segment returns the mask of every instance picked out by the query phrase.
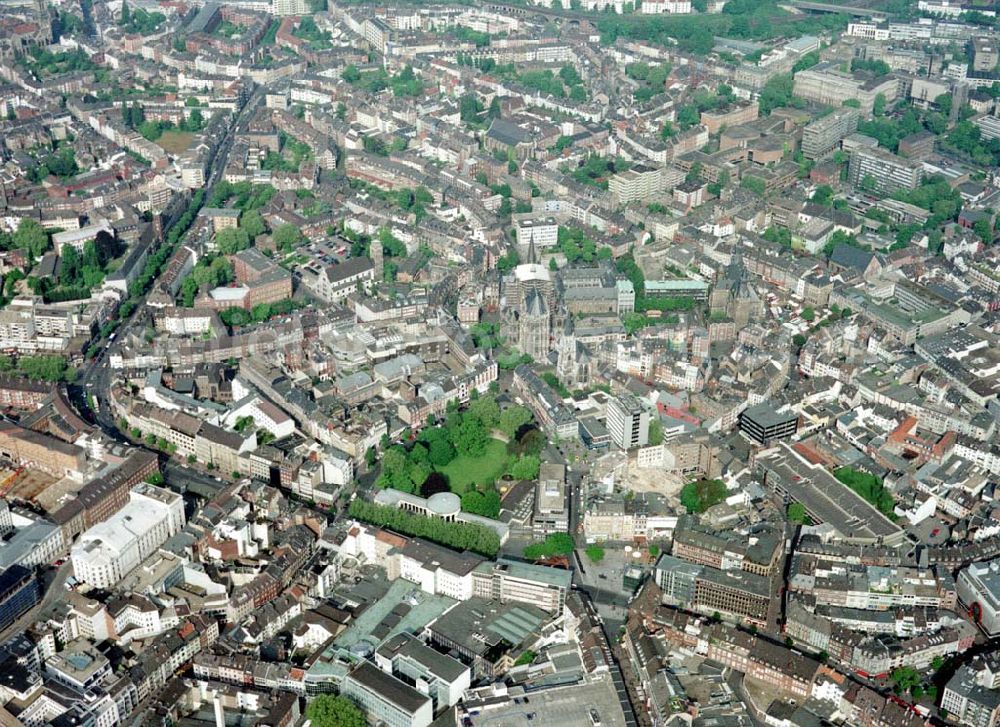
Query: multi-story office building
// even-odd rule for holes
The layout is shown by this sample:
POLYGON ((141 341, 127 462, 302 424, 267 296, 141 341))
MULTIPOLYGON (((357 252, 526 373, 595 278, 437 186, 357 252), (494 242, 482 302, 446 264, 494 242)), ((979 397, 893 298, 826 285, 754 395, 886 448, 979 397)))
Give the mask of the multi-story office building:
POLYGON ((498 601, 502 603, 517 602, 532 605, 549 612, 561 613, 571 584, 571 575, 569 571, 551 567, 534 565, 501 558, 496 563, 485 562, 476 567, 472 574, 474 595, 486 599, 498 601))
POLYGON ((882 149, 874 148, 870 149, 858 149, 852 154, 849 167, 849 182, 856 187, 884 194, 888 194, 901 189, 912 190, 919 186, 923 177, 923 165, 918 161, 905 159, 882 149))
POLYGON ((662 589, 664 600, 668 602, 685 603, 693 603, 695 582, 702 571, 703 565, 686 562, 673 556, 664 554, 658 561, 655 572, 655 582, 662 589))
POLYGON ((567 532, 569 528, 569 502, 566 484, 565 465, 559 464, 543 464, 540 469, 536 491, 532 521, 533 531, 536 537, 545 538, 549 533, 567 532))
POLYGON ((808 159, 819 159, 834 151, 843 138, 857 131, 860 115, 856 109, 846 107, 838 109, 827 115, 805 126, 803 130, 801 146, 803 155, 808 159))
POLYGON ((670 186, 677 183, 684 178, 676 170, 650 167, 643 165, 637 165, 627 170, 613 175, 609 181, 609 190, 616 203, 624 205, 651 197, 662 192, 670 186))
POLYGON ((76 577, 94 587, 107 588, 112 587, 133 570, 165 541, 184 527, 183 501, 180 496, 167 490, 143 483, 132 490, 130 503, 108 520, 87 530, 72 549, 71 556, 76 577))
POLYGON ((458 702, 471 683, 471 670, 459 661, 437 651, 410 634, 402 633, 393 637, 379 647, 374 656, 376 663, 385 673, 404 678, 408 683, 416 684, 417 690, 433 699, 435 712, 458 702))
POLYGON ((344 678, 340 691, 342 695, 358 705, 367 717, 369 722, 375 724, 383 724, 389 727, 427 727, 433 720, 433 709, 431 699, 393 676, 384 672, 369 662, 363 661, 344 678))
POLYGON ((650 420, 650 414, 636 396, 624 393, 609 400, 607 408, 607 428, 613 443, 621 449, 626 450, 647 445, 650 420))
POLYGON ((992 72, 1000 61, 1000 51, 997 43, 994 39, 986 37, 975 37, 971 39, 972 59, 972 70, 976 72, 992 72))
POLYGON ((709 566, 721 570, 743 570, 763 576, 770 576, 776 573, 784 541, 780 529, 761 524, 747 535, 729 530, 718 530, 698 521, 696 516, 686 515, 679 518, 673 534, 672 555, 693 564, 709 566))
POLYGON ((389 25, 379 18, 369 18, 364 21, 362 28, 365 40, 373 50, 384 55, 391 37, 392 30, 389 25))
POLYGON ((740 416, 740 429, 743 434, 755 443, 768 447, 771 443, 792 437, 796 433, 798 424, 798 416, 795 412, 775 410, 772 404, 766 403, 747 408, 740 416))
POLYGON ((276 16, 280 17, 287 16, 299 16, 308 14, 311 8, 307 0, 272 0, 271 5, 271 13, 276 16))
POLYGON ((20 565, 15 565, 0 573, 0 629, 6 629, 41 599, 41 592, 38 581, 33 571, 20 565))
POLYGON ((516 231, 518 245, 523 248, 527 248, 532 244, 539 249, 553 247, 558 244, 559 225, 555 218, 554 217, 537 218, 523 219, 517 222, 516 231))

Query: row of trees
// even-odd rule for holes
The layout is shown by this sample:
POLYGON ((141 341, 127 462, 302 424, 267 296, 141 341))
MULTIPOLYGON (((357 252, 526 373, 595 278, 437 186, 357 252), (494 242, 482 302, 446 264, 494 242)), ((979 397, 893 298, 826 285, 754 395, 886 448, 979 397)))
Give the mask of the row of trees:
POLYGON ((190 228, 204 203, 205 195, 204 190, 199 189, 193 193, 189 206, 170 228, 166 237, 166 244, 161 245, 148 257, 142 272, 132 285, 129 291, 130 297, 119 309, 119 320, 126 318, 134 311, 139 297, 148 291, 154 280, 159 276, 167 262, 172 256, 177 248, 178 243, 190 228))
POLYGON ((352 518, 380 527, 384 527, 403 534, 422 538, 461 551, 468 550, 491 558, 495 557, 500 547, 499 535, 492 529, 482 525, 456 522, 448 522, 440 518, 413 514, 394 507, 377 505, 357 498, 349 506, 348 513, 352 518))
POLYGON ((270 185, 253 185, 249 182, 245 181, 234 183, 223 180, 214 187, 212 194, 207 203, 207 207, 214 208, 224 207, 232 199, 234 208, 246 213, 264 208, 276 193, 276 189, 270 185))

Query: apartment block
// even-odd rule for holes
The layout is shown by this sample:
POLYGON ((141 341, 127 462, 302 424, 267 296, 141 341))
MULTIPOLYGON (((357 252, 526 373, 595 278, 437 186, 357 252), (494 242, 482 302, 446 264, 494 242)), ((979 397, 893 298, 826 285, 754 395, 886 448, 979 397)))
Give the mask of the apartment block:
POLYGON ((860 115, 856 109, 850 108, 840 108, 827 115, 805 126, 803 130, 801 146, 803 155, 808 159, 820 159, 833 152, 845 137, 857 131, 860 115))
POLYGON ((863 190, 887 194, 900 190, 912 190, 919 186, 923 178, 923 165, 918 161, 906 159, 881 149, 873 148, 869 149, 859 149, 852 153, 849 168, 849 180, 852 185, 863 190))
POLYGON ((609 400, 607 410, 607 428, 613 443, 623 450, 644 446, 648 443, 650 416, 646 408, 638 398, 631 394, 624 393, 609 400))

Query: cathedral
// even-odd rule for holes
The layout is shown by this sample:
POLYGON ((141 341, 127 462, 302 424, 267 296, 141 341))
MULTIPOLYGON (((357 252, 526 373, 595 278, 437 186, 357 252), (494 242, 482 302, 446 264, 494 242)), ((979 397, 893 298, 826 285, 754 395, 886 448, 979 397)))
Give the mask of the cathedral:
POLYGON ((34 0, 30 12, 22 12, 7 14, 0 18, 0 59, 10 61, 27 54, 35 47, 44 47, 52 42, 52 20, 45 0, 34 0))
POLYGON ((564 328, 557 346, 557 377, 567 388, 575 388, 585 386, 591 381, 593 374, 592 358, 589 351, 585 345, 577 340, 572 316, 567 316, 564 328))
POLYGON ((537 288, 531 287, 525 292, 523 302, 519 309, 518 332, 518 349, 538 361, 545 359, 549 353, 550 323, 550 311, 544 297, 537 288))
POLYGON ((527 263, 518 265, 504 282, 504 295, 505 299, 504 324, 507 339, 515 342, 519 350, 537 360, 544 360, 552 349, 550 344, 552 321, 552 313, 555 303, 555 290, 551 272, 537 261, 533 242, 529 248, 529 259, 527 263))
POLYGON ((739 254, 734 254, 726 271, 717 281, 709 297, 709 303, 711 314, 721 313, 734 320, 737 329, 744 327, 752 320, 760 318, 764 313, 764 303, 755 289, 747 279, 746 271, 742 258, 739 254))

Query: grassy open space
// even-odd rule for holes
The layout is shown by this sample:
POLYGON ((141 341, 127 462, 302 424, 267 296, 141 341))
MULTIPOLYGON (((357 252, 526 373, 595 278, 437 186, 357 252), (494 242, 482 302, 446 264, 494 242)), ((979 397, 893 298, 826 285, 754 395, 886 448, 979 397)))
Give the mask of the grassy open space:
POLYGON ((161 137, 155 142, 168 153, 174 155, 179 155, 187 150, 195 136, 195 134, 191 132, 176 130, 168 130, 163 132, 161 137))
POLYGON ((451 490, 457 494, 462 494, 473 484, 488 484, 492 485, 494 481, 504 474, 508 456, 505 443, 495 439, 488 439, 485 452, 479 457, 458 456, 448 464, 437 470, 448 478, 451 490))
POLYGON ((881 479, 874 475, 848 467, 842 467, 835 470, 833 474, 839 481, 848 487, 876 508, 889 519, 895 521, 897 518, 894 512, 895 501, 890 491, 885 488, 881 479))

